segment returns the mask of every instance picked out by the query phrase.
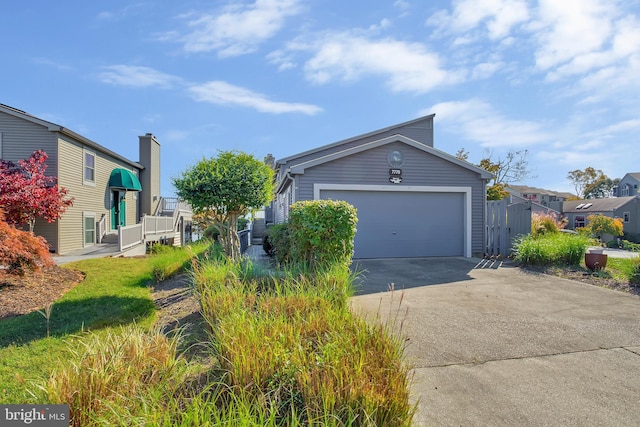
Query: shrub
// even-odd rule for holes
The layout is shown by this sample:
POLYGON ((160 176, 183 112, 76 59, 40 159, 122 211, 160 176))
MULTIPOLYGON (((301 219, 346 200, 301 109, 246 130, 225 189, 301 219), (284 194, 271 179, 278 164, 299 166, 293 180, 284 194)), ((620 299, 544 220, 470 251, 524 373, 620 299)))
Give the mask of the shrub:
POLYGON ((587 230, 595 237, 599 239, 606 234, 612 235, 615 237, 623 235, 623 224, 621 219, 608 217, 600 214, 595 215, 591 215, 587 216, 588 224, 585 228, 587 230))
POLYGON ((281 224, 276 224, 269 227, 263 243, 263 248, 269 256, 275 256, 278 261, 282 263, 287 263, 291 261, 291 249, 290 232, 288 223, 281 224))
POLYGON ((542 235, 536 238, 531 235, 521 237, 517 239, 514 245, 515 258, 516 262, 526 265, 579 265, 584 256, 587 248, 591 243, 591 239, 582 235, 558 233, 552 233, 550 234, 542 235))
POLYGON ((304 263, 311 266, 336 262, 350 265, 353 253, 357 219, 356 208, 344 201, 320 200, 295 202, 290 208, 290 216, 289 227, 291 239, 291 253, 293 261, 304 263))
POLYGON ((5 222, 2 212, 0 210, 0 264, 5 265, 9 273, 14 274, 23 275, 26 270, 32 271, 36 271, 40 268, 55 265, 49 251, 48 244, 44 238, 40 236, 35 236, 32 232, 22 231, 5 222))
POLYGON ((545 214, 533 213, 531 219, 531 232, 534 237, 550 233, 556 233, 565 226, 566 223, 558 219, 557 215, 553 213, 545 214))

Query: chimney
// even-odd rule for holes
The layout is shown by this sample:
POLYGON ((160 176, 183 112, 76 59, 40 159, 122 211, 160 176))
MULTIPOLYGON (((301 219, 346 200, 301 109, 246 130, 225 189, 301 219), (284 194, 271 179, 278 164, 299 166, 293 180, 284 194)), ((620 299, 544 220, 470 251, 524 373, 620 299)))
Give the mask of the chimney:
POLYGON ((145 214, 152 215, 156 213, 156 209, 159 203, 161 194, 160 183, 160 144, 153 134, 147 133, 143 136, 139 136, 139 163, 143 165, 145 169, 140 172, 140 181, 142 186, 142 190, 139 195, 140 211, 140 216, 145 214))

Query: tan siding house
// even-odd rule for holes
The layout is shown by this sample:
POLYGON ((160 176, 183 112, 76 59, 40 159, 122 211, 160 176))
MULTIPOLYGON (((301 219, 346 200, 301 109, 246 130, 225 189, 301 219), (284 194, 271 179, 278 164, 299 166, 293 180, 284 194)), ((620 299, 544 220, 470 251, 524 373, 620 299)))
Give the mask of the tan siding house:
POLYGON ((107 233, 116 233, 119 226, 138 224, 142 215, 153 214, 159 200, 159 165, 160 145, 153 135, 149 134, 139 137, 141 152, 141 162, 132 161, 86 138, 63 127, 40 119, 20 110, 0 104, 0 154, 4 160, 15 161, 28 158, 35 150, 42 149, 48 154, 47 175, 58 176, 58 184, 69 190, 69 196, 74 198, 73 206, 67 210, 60 220, 50 224, 38 219, 34 232, 46 238, 49 243, 51 251, 62 255, 97 243, 97 223, 103 219, 107 233), (130 175, 133 183, 123 184, 114 175, 115 171, 130 175), (142 188, 139 181, 143 172, 149 176, 146 181, 154 183, 152 188, 142 188))

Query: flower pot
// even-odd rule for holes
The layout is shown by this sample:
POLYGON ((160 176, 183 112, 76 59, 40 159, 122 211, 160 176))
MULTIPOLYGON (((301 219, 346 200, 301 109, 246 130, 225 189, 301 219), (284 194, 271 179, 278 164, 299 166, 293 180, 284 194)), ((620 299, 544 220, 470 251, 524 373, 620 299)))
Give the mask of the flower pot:
POLYGON ((607 258, 608 257, 606 254, 598 253, 585 253, 585 264, 588 269, 592 271, 600 270, 606 268, 607 258))
POLYGON ((586 252, 590 253, 595 254, 603 254, 604 249, 602 248, 591 248, 586 252))

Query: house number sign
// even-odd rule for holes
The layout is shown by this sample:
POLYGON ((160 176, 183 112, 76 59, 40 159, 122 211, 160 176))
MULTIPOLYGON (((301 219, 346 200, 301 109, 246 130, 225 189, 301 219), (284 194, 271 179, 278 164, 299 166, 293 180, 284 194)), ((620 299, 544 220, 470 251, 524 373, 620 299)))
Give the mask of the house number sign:
POLYGON ((388 153, 387 158, 388 163, 391 168, 389 171, 389 182, 393 184, 400 184, 402 181, 402 169, 399 168, 404 164, 404 156, 402 152, 395 150, 388 153))

